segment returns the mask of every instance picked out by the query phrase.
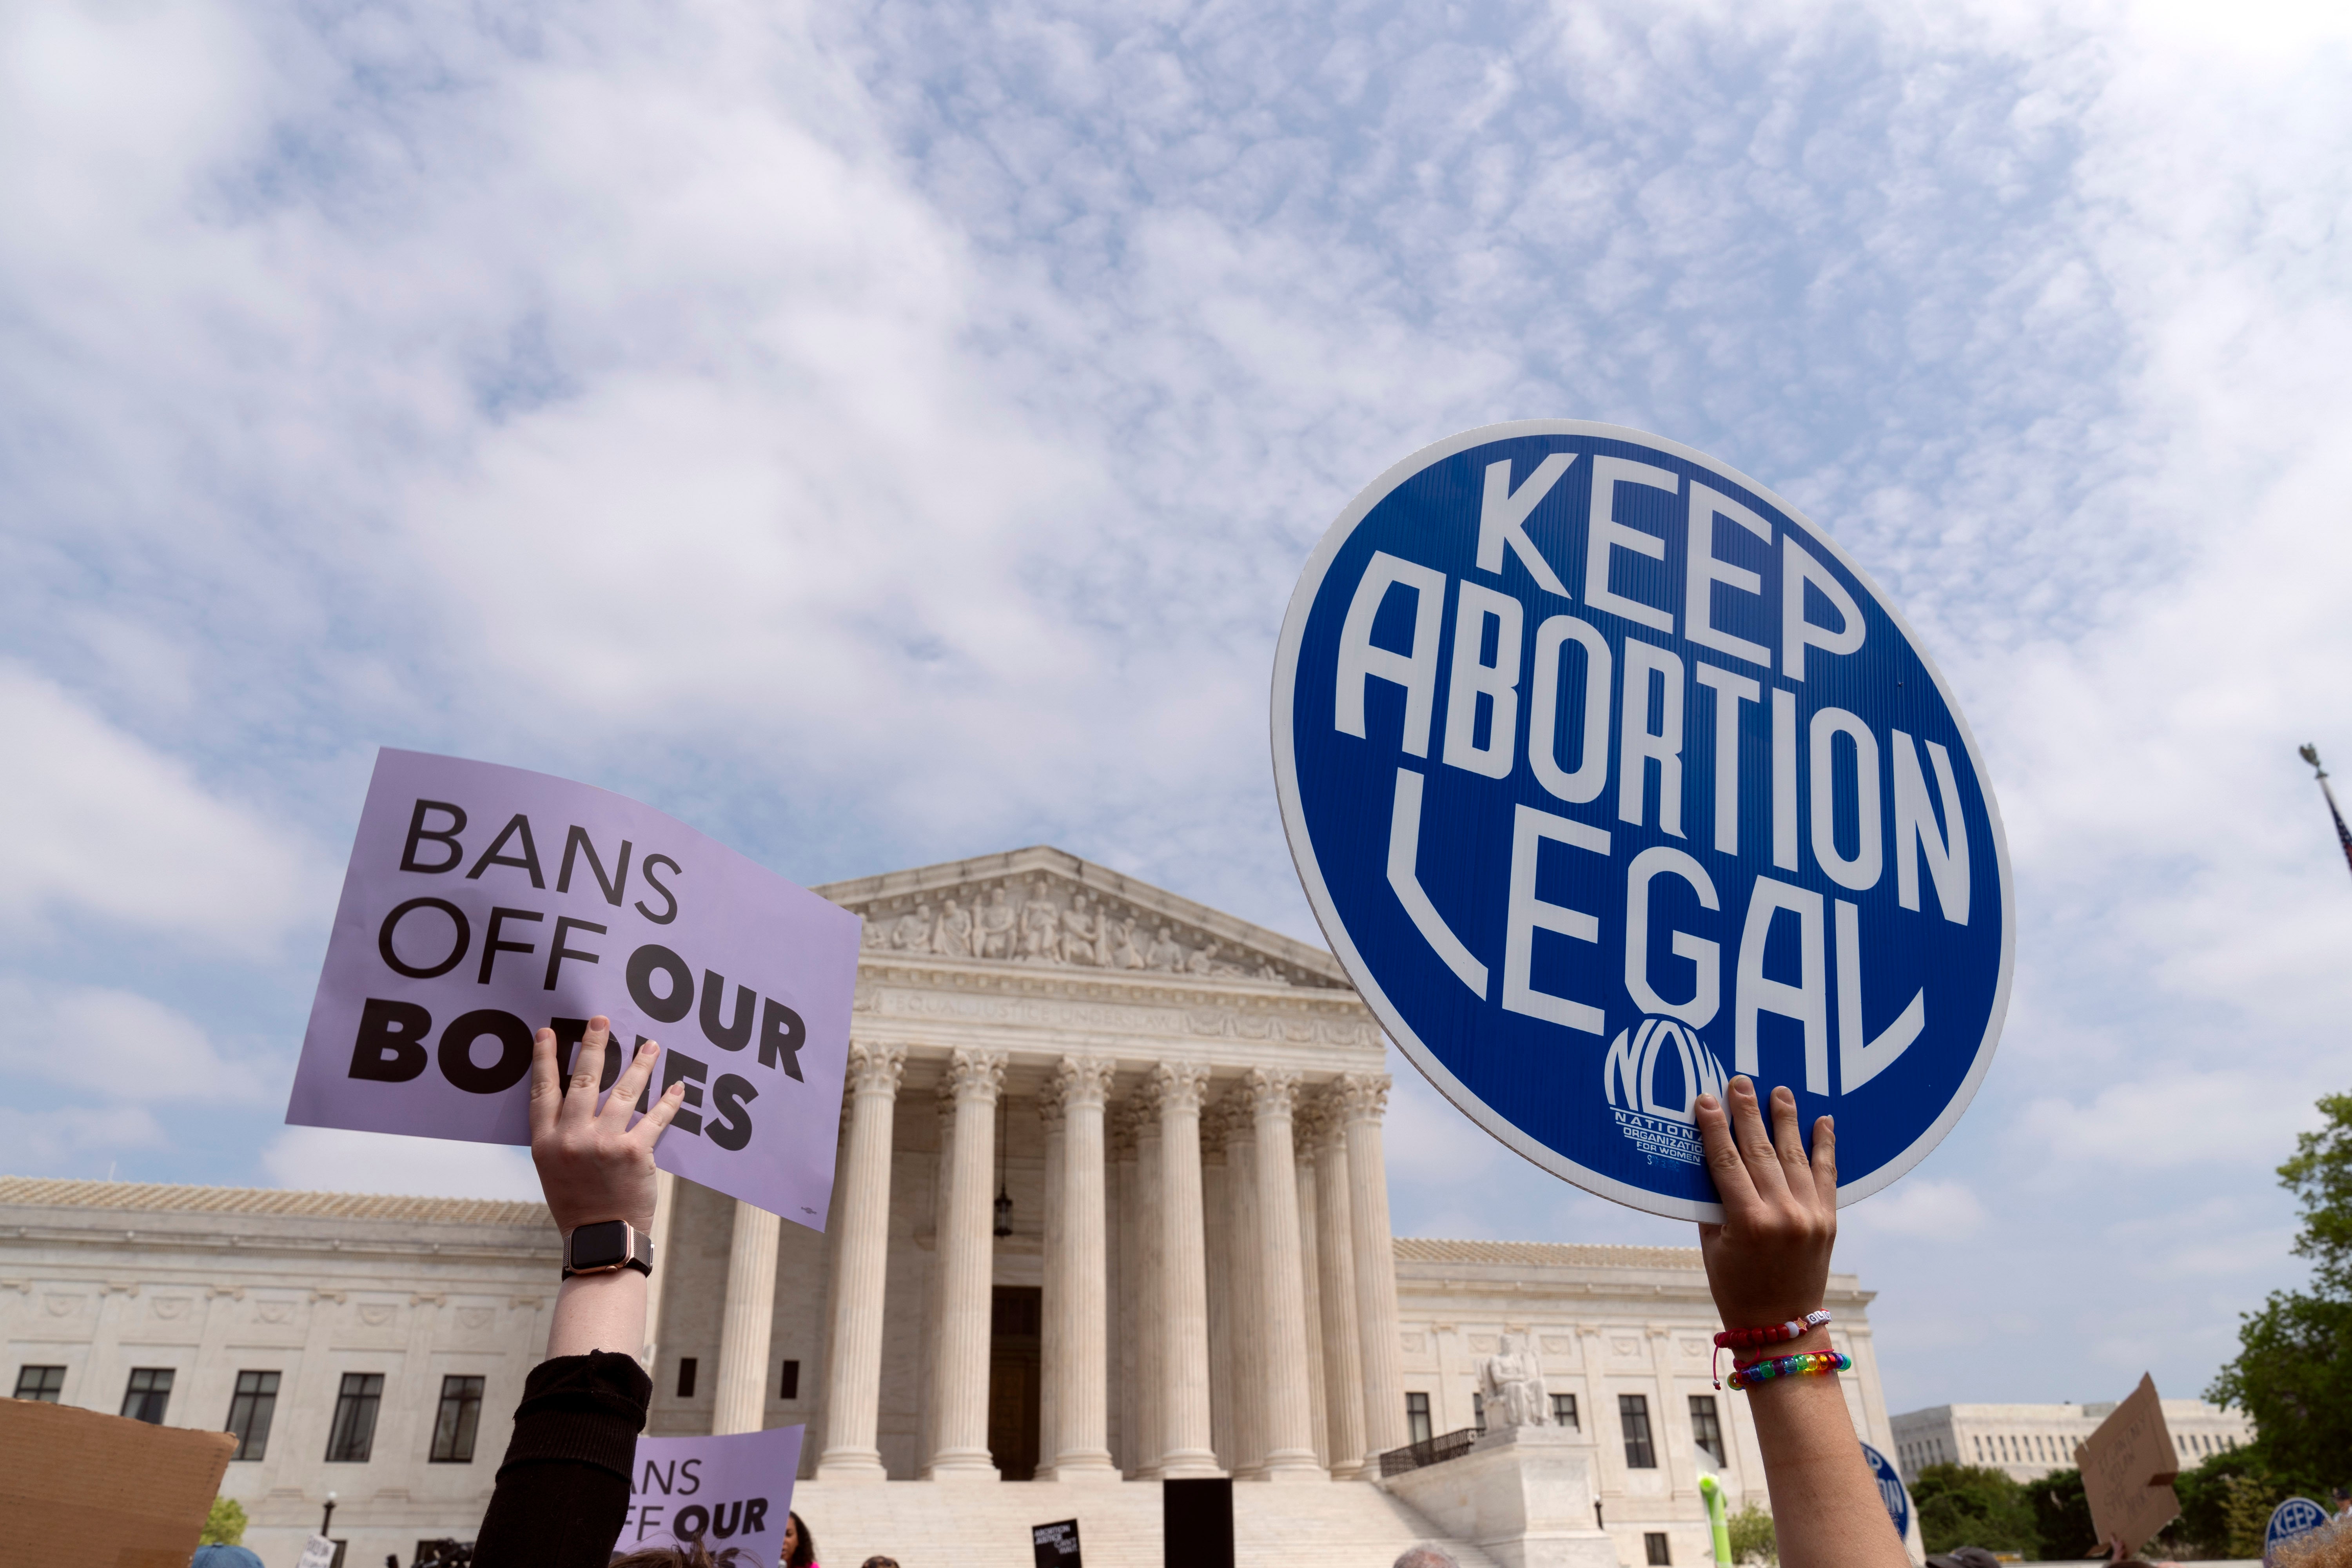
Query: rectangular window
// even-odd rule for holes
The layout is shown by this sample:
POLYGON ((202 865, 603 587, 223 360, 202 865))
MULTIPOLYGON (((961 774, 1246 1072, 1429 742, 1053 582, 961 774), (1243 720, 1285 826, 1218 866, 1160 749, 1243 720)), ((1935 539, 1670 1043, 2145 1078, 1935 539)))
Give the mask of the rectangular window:
POLYGON ((444 1377, 429 1462, 445 1463, 470 1463, 473 1458, 484 1389, 484 1377, 477 1375, 448 1375, 444 1377))
POLYGON ((1712 1395, 1690 1395, 1689 1407, 1695 1444, 1701 1452, 1710 1458, 1718 1469, 1727 1467, 1727 1458, 1716 1400, 1712 1395))
POLYGON ((697 1357, 683 1357, 679 1359, 677 1390, 677 1396, 681 1399, 693 1398, 696 1387, 698 1364, 697 1357))
POLYGON ((784 1360, 782 1364, 782 1372, 780 1397, 787 1402, 798 1398, 801 1364, 797 1360, 784 1360))
POLYGON ((1646 1396, 1640 1394, 1621 1394, 1618 1401, 1628 1468, 1644 1469, 1656 1468, 1646 1396))
POLYGON ((1472 1394, 1474 1425, 1475 1429, 1483 1434, 1486 1429, 1486 1422, 1482 1394, 1474 1390, 1472 1394))
POLYGON ((21 1366, 14 1396, 20 1400, 51 1403, 59 1403, 66 1368, 61 1365, 27 1365, 21 1366))
POLYGON ((1429 1398, 1425 1393, 1409 1393, 1405 1395, 1409 1443, 1427 1443, 1433 1436, 1429 1398))
POLYGON ((373 1437, 382 1394, 383 1375, 373 1373, 344 1373, 341 1378, 325 1461, 330 1462, 365 1463, 371 1458, 373 1437))
POLYGON ((1645 1559, 1649 1568, 1671 1568, 1671 1557, 1668 1533, 1661 1531, 1644 1532, 1645 1559))
POLYGON ((1550 1396, 1552 1420, 1556 1426, 1573 1430, 1580 1429, 1576 1395, 1570 1394, 1555 1394, 1550 1396))
POLYGON ((131 1371, 121 1411, 122 1416, 155 1425, 163 1424, 174 1376, 173 1369, 138 1368, 131 1371))
POLYGON ((239 1371, 226 1428, 239 1439, 231 1459, 257 1461, 264 1459, 281 1376, 278 1371, 239 1371))

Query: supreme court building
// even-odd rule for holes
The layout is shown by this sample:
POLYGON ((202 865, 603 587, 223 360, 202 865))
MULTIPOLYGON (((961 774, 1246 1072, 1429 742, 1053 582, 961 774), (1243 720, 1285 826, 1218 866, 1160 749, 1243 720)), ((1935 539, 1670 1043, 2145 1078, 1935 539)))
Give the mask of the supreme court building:
MULTIPOLYGON (((834 1202, 823 1235, 665 1174, 648 1347, 654 1436, 807 1426, 796 1507, 831 1563, 887 1552, 906 1566, 1030 1562, 1027 1525, 1077 1517, 1088 1563, 1159 1563, 1156 1479, 1233 1476, 1241 1562, 1385 1563, 1413 1540, 1442 1541, 1465 1565, 1535 1559, 1479 1547, 1408 1504, 1381 1458, 1410 1447, 1444 1466, 1480 1425, 1478 1363, 1512 1333, 1539 1360, 1559 1441, 1589 1462, 1592 1542, 1630 1568, 1709 1562, 1699 1476, 1716 1474, 1737 1507, 1764 1488, 1743 1398, 1709 1382, 1714 1313, 1696 1249, 1393 1238, 1383 1156, 1382 1035, 1328 953, 1046 847, 818 888, 866 919, 834 1202)), ((165 1386, 153 1415, 173 1425, 241 1428, 266 1373, 278 1426, 228 1471, 270 1568, 289 1568, 330 1489, 354 1568, 439 1536, 471 1537, 554 1293, 556 1241, 539 1205, 12 1180, 0 1184, 0 1323, 17 1394, 115 1411, 165 1386), (369 1442, 353 1444, 352 1388, 373 1388, 369 1442)), ((1842 1382, 1864 1439, 1893 1449, 1861 1289, 1832 1277, 1833 1340, 1856 1363, 1842 1382)))

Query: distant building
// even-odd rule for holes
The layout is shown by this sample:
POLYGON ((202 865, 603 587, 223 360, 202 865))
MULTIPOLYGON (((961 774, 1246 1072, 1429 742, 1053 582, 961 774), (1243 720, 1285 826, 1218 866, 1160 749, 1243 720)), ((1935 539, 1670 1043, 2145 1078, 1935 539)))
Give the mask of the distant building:
MULTIPOLYGON (((1906 1482, 1913 1481, 1926 1466, 1947 1463, 1999 1468, 2019 1481, 2030 1481, 2077 1465, 2076 1449, 2116 1407, 2114 1402, 2082 1404, 1977 1404, 1943 1405, 1894 1415, 1892 1421, 1896 1460, 1906 1482)), ((2193 1468, 2209 1456, 2238 1447, 2253 1439, 2253 1425, 2243 1414, 2194 1399, 2165 1399, 2160 1404, 2184 1469, 2193 1468)))

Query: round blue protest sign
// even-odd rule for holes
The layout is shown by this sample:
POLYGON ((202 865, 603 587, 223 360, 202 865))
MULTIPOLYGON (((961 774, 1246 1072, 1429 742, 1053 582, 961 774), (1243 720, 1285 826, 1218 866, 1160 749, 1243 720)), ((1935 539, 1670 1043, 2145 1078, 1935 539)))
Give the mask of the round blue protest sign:
POLYGON ((2292 1496, 2275 1508, 2265 1530, 2264 1560, 2267 1563, 2273 1560, 2276 1548, 2284 1541, 2319 1530, 2327 1524, 2331 1517, 2323 1506, 2308 1499, 2292 1496))
POLYGON ((1696 450, 1625 428, 1538 420, 1472 430, 1414 453, 1357 496, 1315 549, 1286 614, 1274 677, 1272 734, 1280 810, 1306 891, 1334 951, 1398 1047, 1457 1107, 1537 1164, 1594 1192, 1669 1217, 1719 1218, 1693 1122, 1692 1101, 1738 1071, 1794 1090, 1804 1120, 1836 1115, 1841 1203, 1880 1190, 1923 1158, 1961 1115, 1990 1063, 2008 997, 2013 942, 2011 876, 2000 816, 1980 757, 1950 691, 1899 614, 1829 535, 1769 491, 1696 450))
POLYGON ((1897 1470, 1883 1454, 1865 1442, 1861 1447, 1898 1537, 1907 1537, 1911 1518, 1911 1506, 1907 1492, 1897 1470))

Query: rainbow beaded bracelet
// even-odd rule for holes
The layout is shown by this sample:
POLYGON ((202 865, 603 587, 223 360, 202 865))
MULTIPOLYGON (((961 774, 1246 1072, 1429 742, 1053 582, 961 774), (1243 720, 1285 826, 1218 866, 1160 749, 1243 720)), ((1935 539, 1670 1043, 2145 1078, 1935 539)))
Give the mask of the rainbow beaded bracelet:
POLYGON ((1724 1386, 1718 1370, 1720 1352, 1727 1348, 1734 1350, 1736 1369, 1738 1364, 1738 1351, 1798 1339, 1812 1329, 1832 1322, 1832 1314, 1823 1308, 1809 1313, 1801 1319, 1759 1328, 1727 1329, 1714 1335, 1715 1353, 1711 1358, 1710 1369, 1717 1387, 1724 1386))
POLYGON ((1746 1390, 1766 1382, 1788 1377, 1832 1375, 1852 1368, 1851 1357, 1842 1352, 1818 1352, 1764 1359, 1736 1367, 1728 1380, 1728 1385, 1734 1389, 1746 1390))

